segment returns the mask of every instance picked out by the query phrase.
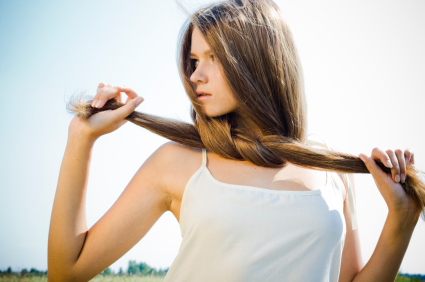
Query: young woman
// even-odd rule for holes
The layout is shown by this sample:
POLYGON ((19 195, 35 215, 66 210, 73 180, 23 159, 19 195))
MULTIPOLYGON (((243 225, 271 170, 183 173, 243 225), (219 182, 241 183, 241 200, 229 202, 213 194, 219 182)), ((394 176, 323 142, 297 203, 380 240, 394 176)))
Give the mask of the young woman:
POLYGON ((394 281, 414 229, 425 203, 425 187, 415 174, 413 151, 373 149, 370 157, 364 154, 359 157, 315 146, 306 137, 306 109, 301 66, 290 30, 275 3, 270 0, 231 0, 213 4, 196 11, 182 29, 179 62, 180 74, 188 96, 191 100, 193 125, 141 113, 134 111, 144 99, 130 88, 100 83, 95 97, 89 104, 82 100, 71 104, 71 110, 77 114, 70 123, 68 141, 60 171, 49 230, 48 265, 49 281, 88 281, 117 260, 140 241, 164 212, 171 211, 180 223, 183 239, 178 255, 166 275, 165 281, 394 281), (158 148, 142 165, 118 199, 102 218, 88 230, 86 221, 85 200, 92 148, 98 138, 119 128, 129 120, 171 140, 158 148), (355 214, 353 173, 371 173, 390 210, 374 254, 365 265, 362 259, 358 230, 355 214), (128 95, 125 105, 121 103, 121 91, 128 95))

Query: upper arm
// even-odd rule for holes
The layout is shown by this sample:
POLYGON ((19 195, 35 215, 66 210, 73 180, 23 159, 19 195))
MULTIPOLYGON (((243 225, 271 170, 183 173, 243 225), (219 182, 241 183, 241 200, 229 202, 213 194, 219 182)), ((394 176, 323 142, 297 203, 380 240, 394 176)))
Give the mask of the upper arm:
POLYGON ((170 197, 165 188, 163 168, 166 163, 173 146, 168 142, 160 147, 143 163, 120 196, 108 211, 85 233, 79 234, 75 234, 75 236, 86 236, 82 250, 72 272, 76 282, 81 280, 87 281, 105 269, 121 257, 143 238, 155 223, 169 208, 170 197))
MULTIPOLYGON (((351 219, 352 221, 350 210, 348 198, 348 193, 346 193, 344 204, 344 214, 346 225, 346 236, 342 255, 340 271, 339 281, 343 282, 348 281, 352 281, 358 272, 362 269, 364 265, 361 252, 360 240, 359 236, 357 220, 356 223, 356 229, 354 230, 351 229, 352 224, 351 219)), ((354 201, 355 203, 355 191, 354 174, 347 173, 353 191, 354 201)))

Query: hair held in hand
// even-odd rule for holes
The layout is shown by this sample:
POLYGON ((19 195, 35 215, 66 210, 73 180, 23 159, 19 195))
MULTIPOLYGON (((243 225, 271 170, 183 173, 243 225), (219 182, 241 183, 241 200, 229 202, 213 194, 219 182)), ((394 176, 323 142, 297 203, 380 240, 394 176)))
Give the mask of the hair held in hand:
MULTIPOLYGON (((231 0, 208 5, 192 13, 187 13, 189 18, 180 30, 178 49, 178 69, 185 91, 192 103, 190 111, 193 124, 134 111, 125 119, 170 140, 190 147, 205 148, 227 159, 245 160, 262 167, 282 167, 287 163, 311 169, 332 171, 340 173, 370 173, 360 158, 351 154, 313 147, 307 141, 306 135, 307 109, 302 68, 293 37, 288 25, 277 5, 271 0, 231 0), (190 77, 195 68, 189 56, 191 45, 191 35, 195 26, 199 29, 222 67, 224 76, 238 104, 237 110, 217 117, 207 117, 198 101, 190 77)), ((421 172, 408 163, 406 170, 406 180, 401 185, 421 209, 421 216, 425 221, 425 185, 418 176, 421 172)), ((67 105, 69 110, 84 119, 100 111, 113 110, 124 105, 112 98, 100 109, 90 107, 91 100, 86 100, 81 96, 70 100, 67 105)), ((391 169, 376 160, 377 165, 386 173, 391 173, 391 169)))

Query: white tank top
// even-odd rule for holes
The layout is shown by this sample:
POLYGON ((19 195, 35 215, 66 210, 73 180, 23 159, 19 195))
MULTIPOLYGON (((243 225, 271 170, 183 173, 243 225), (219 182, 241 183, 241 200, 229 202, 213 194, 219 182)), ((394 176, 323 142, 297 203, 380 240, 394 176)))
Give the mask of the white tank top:
POLYGON ((307 191, 281 191, 249 186, 224 183, 215 179, 206 166, 207 157, 206 149, 202 149, 203 160, 202 165, 190 178, 183 193, 180 214, 180 224, 182 239, 178 254, 166 274, 164 282, 212 282, 307 281, 338 281, 342 253, 346 232, 345 220, 343 210, 343 193, 333 178, 339 175, 328 171, 326 184, 322 189, 307 191))

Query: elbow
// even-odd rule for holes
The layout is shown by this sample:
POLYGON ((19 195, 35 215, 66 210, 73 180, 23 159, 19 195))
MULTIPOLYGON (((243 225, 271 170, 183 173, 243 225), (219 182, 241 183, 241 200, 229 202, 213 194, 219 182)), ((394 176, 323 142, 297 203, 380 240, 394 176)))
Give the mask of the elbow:
POLYGON ((47 281, 50 282, 58 282, 79 281, 83 281, 72 269, 72 267, 61 265, 60 265, 49 260, 48 262, 47 281))
POLYGON ((48 282, 60 282, 77 281, 82 281, 77 277, 69 273, 54 271, 48 270, 47 279, 48 282))
POLYGON ((50 282, 75 282, 84 281, 88 281, 90 280, 85 280, 80 277, 79 277, 74 273, 69 272, 57 271, 52 273, 52 271, 48 270, 47 277, 47 281, 50 282))
POLYGON ((47 264, 48 268, 47 275, 47 282, 54 282, 59 281, 63 282, 72 281, 82 281, 78 274, 75 270, 76 261, 69 258, 65 251, 58 248, 49 243, 48 250, 48 255, 47 264))

